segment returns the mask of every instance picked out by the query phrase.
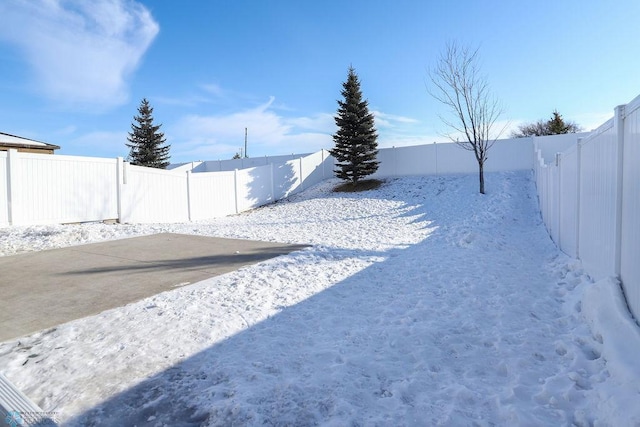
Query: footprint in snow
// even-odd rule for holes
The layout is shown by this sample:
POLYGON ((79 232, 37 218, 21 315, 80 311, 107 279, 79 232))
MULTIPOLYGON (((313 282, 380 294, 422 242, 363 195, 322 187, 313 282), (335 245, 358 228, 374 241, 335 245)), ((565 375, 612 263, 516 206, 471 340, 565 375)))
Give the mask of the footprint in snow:
POLYGON ((475 235, 472 233, 468 233, 459 241, 458 245, 462 247, 465 247, 470 246, 475 239, 475 235))

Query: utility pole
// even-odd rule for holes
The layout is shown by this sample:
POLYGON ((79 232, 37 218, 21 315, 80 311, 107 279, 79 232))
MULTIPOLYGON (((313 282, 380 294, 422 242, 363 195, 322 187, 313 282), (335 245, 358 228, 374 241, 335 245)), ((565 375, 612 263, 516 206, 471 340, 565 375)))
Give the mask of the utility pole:
POLYGON ((246 158, 248 157, 247 152, 247 127, 245 127, 245 136, 244 153, 244 157, 246 158))

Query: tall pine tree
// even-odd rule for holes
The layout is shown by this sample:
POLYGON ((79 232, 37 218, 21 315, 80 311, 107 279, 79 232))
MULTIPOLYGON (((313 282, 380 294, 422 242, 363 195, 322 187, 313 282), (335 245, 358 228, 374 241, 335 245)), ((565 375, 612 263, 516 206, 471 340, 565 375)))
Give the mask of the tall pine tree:
POLYGON ((163 133, 158 131, 162 125, 153 125, 153 109, 146 98, 143 98, 138 109, 139 115, 133 117, 136 123, 131 124, 132 130, 127 138, 130 143, 125 145, 131 149, 127 160, 132 164, 136 165, 164 169, 169 165, 169 153, 170 145, 165 145, 166 140, 163 133))
POLYGON ((359 180, 377 171, 379 163, 376 159, 378 151, 376 130, 374 126, 374 115, 368 111, 368 102, 362 99, 362 95, 359 79, 353 67, 349 67, 347 80, 343 84, 342 94, 344 101, 338 100, 338 110, 334 120, 339 129, 333 136, 335 147, 330 152, 337 162, 334 172, 338 178, 351 182, 355 185, 359 180))

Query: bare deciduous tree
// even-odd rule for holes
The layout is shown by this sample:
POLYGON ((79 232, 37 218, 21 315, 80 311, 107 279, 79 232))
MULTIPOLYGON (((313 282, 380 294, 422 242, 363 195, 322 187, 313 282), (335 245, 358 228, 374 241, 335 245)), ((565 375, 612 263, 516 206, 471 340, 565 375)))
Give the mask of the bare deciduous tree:
POLYGON ((480 193, 485 194, 484 175, 484 165, 487 159, 488 151, 503 131, 504 127, 494 135, 492 131, 503 111, 498 101, 490 93, 486 78, 481 75, 477 63, 478 49, 472 50, 467 47, 461 47, 454 43, 449 43, 440 57, 436 66, 429 74, 433 87, 429 89, 429 93, 436 99, 448 107, 453 119, 440 117, 446 125, 455 131, 459 135, 446 135, 460 147, 473 152, 478 163, 479 169, 479 175, 480 193))

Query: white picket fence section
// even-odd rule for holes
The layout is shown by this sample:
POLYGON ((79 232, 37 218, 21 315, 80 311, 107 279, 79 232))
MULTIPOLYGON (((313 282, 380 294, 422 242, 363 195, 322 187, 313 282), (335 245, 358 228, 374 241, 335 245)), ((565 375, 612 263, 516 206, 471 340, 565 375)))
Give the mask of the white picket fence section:
POLYGON ((534 169, 542 216, 552 238, 564 252, 581 260, 585 269, 595 281, 611 275, 620 278, 630 308, 636 319, 640 319, 640 215, 640 96, 628 104, 615 108, 613 118, 568 148, 552 156, 547 147, 542 150, 543 141, 533 140, 537 158, 534 169))

